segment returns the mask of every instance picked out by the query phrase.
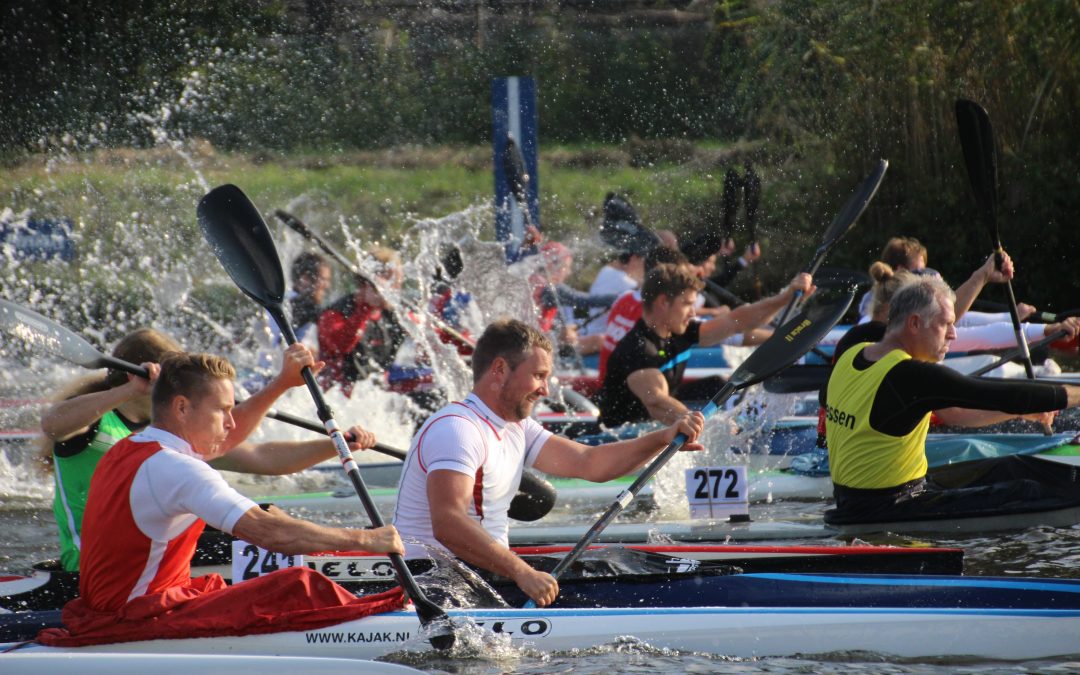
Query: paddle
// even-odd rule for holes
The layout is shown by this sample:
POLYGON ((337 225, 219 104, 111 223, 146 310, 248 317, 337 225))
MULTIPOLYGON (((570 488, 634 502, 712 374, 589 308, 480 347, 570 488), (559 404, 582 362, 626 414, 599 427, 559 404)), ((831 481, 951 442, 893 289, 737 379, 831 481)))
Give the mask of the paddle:
MULTIPOLYGON (((329 256, 353 274, 359 281, 378 290, 378 286, 355 265, 297 217, 281 209, 277 209, 274 214, 286 225, 308 240, 314 243, 329 256)), ((460 346, 475 348, 475 342, 445 322, 428 312, 422 313, 428 317, 437 328, 448 336, 460 346)), ((411 304, 403 301, 401 304, 414 313, 421 314, 418 308, 411 304)))
MULTIPOLYGON (((977 205, 993 245, 998 269, 1002 267, 1004 249, 1000 240, 997 213, 997 160, 992 127, 987 113, 981 106, 970 100, 961 99, 956 101, 956 112, 959 134, 965 162, 977 205)), ((1036 379, 1027 342, 1019 320, 1016 301, 1011 280, 1007 280, 1006 285, 1009 312, 1017 342, 1028 379, 1036 379)))
MULTIPOLYGON (((820 245, 816 251, 813 258, 803 271, 813 275, 821 264, 828 253, 855 224, 874 196, 883 179, 888 166, 888 160, 881 160, 873 173, 867 177, 833 220, 823 237, 820 245)), ((782 325, 791 311, 802 297, 798 291, 781 314, 778 325, 782 325)))
MULTIPOLYGON (((296 343, 296 336, 284 313, 283 302, 285 290, 284 276, 276 248, 265 223, 255 206, 237 186, 226 184, 213 189, 200 200, 197 208, 198 220, 207 241, 229 275, 242 291, 266 309, 277 324, 288 344, 296 343)), ((374 526, 381 527, 384 523, 365 485, 357 465, 310 369, 305 367, 302 373, 317 410, 318 415, 331 439, 354 488, 374 526)), ((438 649, 449 649, 456 642, 453 627, 445 611, 426 598, 408 569, 401 554, 391 553, 389 557, 399 582, 413 603, 422 624, 431 631, 429 642, 438 649)))
MULTIPOLYGON (((780 394, 818 391, 826 385, 832 369, 832 365, 797 365, 788 368, 776 375, 764 381, 763 386, 767 392, 780 394)), ((1016 347, 1002 353, 996 361, 969 372, 968 376, 977 377, 989 372, 1014 359, 1020 355, 1020 349, 1016 347)), ((1067 331, 1059 330, 1030 345, 1030 349, 1036 349, 1067 336, 1067 331)))
MULTIPOLYGON (((27 342, 74 364, 90 369, 111 368, 145 378, 149 375, 144 367, 102 353, 82 337, 57 323, 33 311, 10 302, 0 299, 0 329, 27 342)), ((509 517, 522 521, 535 521, 548 514, 553 507, 557 496, 554 486, 529 471, 522 474, 521 485, 509 508, 509 517)), ((328 433, 321 424, 270 408, 265 416, 269 418, 322 434, 328 433)), ((372 449, 384 455, 404 460, 406 452, 378 442, 372 449)))
MULTIPOLYGON (((1055 323, 1070 317, 1080 315, 1080 309, 1072 309, 1064 312, 1056 313, 1037 311, 1028 317, 1026 320, 1031 322, 1050 323, 1055 323)), ((1009 311, 1007 304, 980 299, 976 299, 972 304, 972 310, 994 313, 1009 311)))
MULTIPOLYGON (((751 246, 757 245, 756 222, 761 192, 761 183, 760 178, 753 169, 751 164, 747 161, 743 185, 747 224, 751 246)), ((760 300, 762 296, 762 286, 758 266, 755 261, 752 265, 752 273, 755 300, 760 300)))
MULTIPOLYGON (((701 411, 704 416, 709 417, 735 392, 761 381, 782 370, 806 353, 835 325, 848 309, 855 294, 849 290, 830 302, 814 303, 788 323, 778 328, 772 336, 753 351, 749 357, 737 368, 719 391, 701 411)), ((601 533, 605 527, 629 505, 651 477, 655 475, 688 440, 681 432, 641 473, 631 486, 621 493, 600 518, 585 534, 550 574, 557 579, 601 533)), ((531 601, 525 607, 535 606, 531 601)))

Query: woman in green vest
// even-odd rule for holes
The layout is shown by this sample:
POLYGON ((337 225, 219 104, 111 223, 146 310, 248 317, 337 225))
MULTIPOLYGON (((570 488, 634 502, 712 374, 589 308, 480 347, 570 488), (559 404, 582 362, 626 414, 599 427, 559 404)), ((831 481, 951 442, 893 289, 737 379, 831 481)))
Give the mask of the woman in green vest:
POLYGON ((150 391, 159 371, 157 362, 166 352, 183 350, 172 338, 156 330, 146 328, 137 330, 121 339, 112 352, 113 357, 132 363, 140 363, 150 371, 150 380, 114 370, 82 379, 58 396, 59 400, 44 412, 41 422, 44 438, 43 453, 52 466, 55 480, 54 513, 58 525, 61 548, 61 561, 65 570, 78 571, 81 524, 91 477, 103 454, 118 441, 146 426, 150 419, 150 391))
MULTIPOLYGON (((140 329, 123 338, 112 351, 114 356, 127 362, 140 363, 149 370, 149 380, 112 370, 105 374, 83 380, 58 397, 58 401, 43 414, 42 423, 45 439, 44 455, 54 469, 56 490, 53 507, 60 534, 61 561, 65 570, 77 572, 79 563, 80 533, 91 477, 100 459, 115 443, 147 426, 151 420, 150 393, 159 372, 157 362, 167 352, 183 350, 172 338, 152 329, 140 329)), ((308 367, 317 374, 326 364, 315 360, 308 347, 298 343, 285 348, 280 373, 231 411, 236 424, 225 443, 229 453, 211 462, 215 469, 264 475, 282 475, 297 472, 337 455, 332 443, 327 437, 304 441, 268 441, 257 444, 245 442, 277 398, 290 388, 304 385, 302 369, 308 367)), ((354 424, 345 433, 352 451, 370 448, 376 444, 375 434, 354 424)))

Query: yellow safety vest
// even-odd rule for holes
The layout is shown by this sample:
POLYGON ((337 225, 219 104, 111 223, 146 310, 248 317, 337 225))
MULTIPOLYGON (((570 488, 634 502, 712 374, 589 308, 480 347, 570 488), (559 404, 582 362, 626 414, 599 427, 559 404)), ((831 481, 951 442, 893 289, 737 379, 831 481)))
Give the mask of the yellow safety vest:
POLYGON ((925 444, 931 417, 929 413, 909 434, 899 437, 884 434, 870 427, 870 413, 878 390, 887 373, 898 364, 911 358, 908 353, 895 349, 865 370, 857 370, 853 364, 854 359, 869 343, 863 343, 847 350, 835 364, 827 386, 826 409, 826 435, 831 476, 834 483, 855 489, 877 489, 894 487, 925 476, 927 471, 925 444))

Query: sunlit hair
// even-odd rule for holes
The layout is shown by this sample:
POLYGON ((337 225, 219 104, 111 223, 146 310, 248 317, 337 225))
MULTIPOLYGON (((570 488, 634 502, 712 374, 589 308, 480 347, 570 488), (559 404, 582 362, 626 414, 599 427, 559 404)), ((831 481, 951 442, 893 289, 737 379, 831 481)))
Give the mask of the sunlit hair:
POLYGON ((661 296, 674 298, 688 290, 700 291, 704 286, 704 282, 688 266, 663 263, 657 265, 646 274, 641 293, 644 308, 651 308, 654 302, 661 296))
POLYGON ((207 391, 212 382, 219 380, 233 380, 236 375, 234 368, 224 357, 203 353, 173 352, 162 358, 160 375, 155 383, 151 397, 152 407, 156 417, 158 411, 166 409, 177 396, 183 396, 194 402, 200 400, 207 391))
POLYGON ((474 384, 485 374, 497 358, 503 358, 513 370, 527 358, 532 349, 538 347, 552 353, 553 348, 550 339, 537 329, 516 319, 500 319, 489 325, 477 341, 472 357, 472 364, 474 384))
POLYGON ((888 307, 897 290, 916 277, 910 271, 902 269, 896 270, 884 262, 879 261, 870 266, 869 273, 874 282, 869 311, 871 317, 875 317, 883 308, 888 307))
POLYGON ((939 276, 914 276, 911 280, 896 291, 891 300, 887 329, 889 330, 903 326, 909 316, 917 314, 924 323, 928 323, 941 311, 941 300, 948 299, 955 302, 955 293, 939 276))
POLYGON ((328 262, 322 255, 312 252, 302 252, 293 261, 290 267, 290 276, 291 282, 294 286, 299 283, 302 278, 307 277, 318 277, 321 269, 329 266, 328 262))
POLYGON ((923 257, 925 263, 929 263, 927 248, 917 239, 913 237, 894 237, 888 241, 881 253, 880 260, 894 269, 899 268, 907 268, 912 260, 920 255, 923 257))
MULTIPOLYGON (((117 343, 112 351, 112 355, 121 360, 136 364, 147 362, 157 363, 166 353, 182 351, 182 347, 173 339, 167 335, 151 328, 142 328, 128 334, 117 343)), ((110 389, 124 384, 128 382, 127 372, 114 369, 109 369, 105 378, 105 386, 110 389)))

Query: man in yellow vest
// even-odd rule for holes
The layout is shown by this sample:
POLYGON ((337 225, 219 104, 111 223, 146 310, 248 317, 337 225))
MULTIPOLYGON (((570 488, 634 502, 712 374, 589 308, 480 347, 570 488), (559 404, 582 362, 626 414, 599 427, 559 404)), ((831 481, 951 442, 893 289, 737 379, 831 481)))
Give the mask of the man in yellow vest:
POLYGON ((912 520, 976 514, 1009 502, 1067 499, 1080 493, 1080 486, 1045 482, 1030 458, 1008 457, 990 461, 975 482, 946 490, 926 480, 925 440, 933 412, 947 425, 975 427, 1023 417, 1049 426, 1058 410, 1080 404, 1080 386, 991 381, 964 376, 939 364, 955 336, 954 292, 936 276, 916 277, 893 296, 885 336, 879 343, 865 343, 850 348, 837 362, 828 383, 826 401, 826 433, 836 508, 826 513, 826 521, 834 524, 912 520))

